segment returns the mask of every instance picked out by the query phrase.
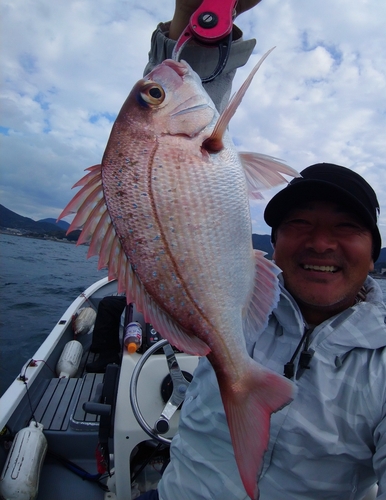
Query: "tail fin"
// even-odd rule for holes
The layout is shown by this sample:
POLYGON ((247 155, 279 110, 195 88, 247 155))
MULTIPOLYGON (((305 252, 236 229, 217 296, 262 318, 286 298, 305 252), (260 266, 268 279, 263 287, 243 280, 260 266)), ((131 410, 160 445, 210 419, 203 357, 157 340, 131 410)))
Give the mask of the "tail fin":
POLYGON ((262 465, 264 454, 268 446, 270 419, 271 413, 276 412, 291 401, 293 397, 294 386, 288 379, 264 369, 251 359, 250 366, 241 380, 231 387, 220 384, 222 397, 238 468, 244 486, 248 495, 254 500, 259 497, 257 481, 262 465))

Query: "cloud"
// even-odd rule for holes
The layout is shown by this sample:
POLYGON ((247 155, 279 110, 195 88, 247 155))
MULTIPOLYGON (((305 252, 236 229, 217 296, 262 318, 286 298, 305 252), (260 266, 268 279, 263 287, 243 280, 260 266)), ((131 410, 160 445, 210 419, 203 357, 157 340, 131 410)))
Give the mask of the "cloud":
MULTIPOLYGON (((20 214, 36 219, 57 216, 72 196, 71 187, 83 174, 84 169, 100 161, 115 117, 134 83, 140 78, 147 59, 151 34, 157 23, 171 18, 174 2, 150 0, 145 5, 129 0, 56 0, 4 0, 2 4, 2 65, 0 138, 1 142, 1 203, 20 214)), ((386 4, 381 0, 358 0, 354 6, 348 0, 313 2, 306 0, 264 0, 254 9, 235 21, 243 29, 245 38, 256 37, 257 45, 249 63, 238 71, 233 87, 238 88, 260 56, 272 46, 277 46, 257 74, 230 126, 236 144, 242 150, 258 151, 281 158, 299 170, 314 162, 329 161, 350 167, 365 177, 376 189, 381 206, 380 228, 386 242, 386 220, 385 129, 386 47, 383 21, 386 14, 386 4)), ((265 201, 252 204, 254 232, 269 233, 262 220, 265 201)), ((266 201, 270 198, 275 191, 265 193, 266 201)))
MULTIPOLYGON (((381 205, 380 228, 385 242, 386 230, 386 207, 384 203, 386 191, 385 161, 386 147, 383 137, 386 123, 384 94, 386 86, 386 74, 383 61, 386 55, 384 30, 380 18, 386 7, 379 1, 370 4, 364 1, 357 3, 354 10, 347 1, 333 2, 282 2, 263 2, 251 12, 245 34, 257 37, 256 59, 267 49, 276 44, 276 49, 265 62, 253 85, 243 101, 244 111, 237 114, 231 124, 231 131, 240 147, 257 150, 280 157, 299 170, 310 164, 322 161, 333 162, 352 168, 366 178, 375 188, 381 205)), ((253 207, 254 226, 258 232, 268 232, 268 228, 261 222, 265 202, 258 202, 253 207)), ((244 79, 250 68, 248 63, 247 67, 241 69, 237 77, 238 84, 244 79)), ((268 200, 273 192, 265 195, 268 200)))

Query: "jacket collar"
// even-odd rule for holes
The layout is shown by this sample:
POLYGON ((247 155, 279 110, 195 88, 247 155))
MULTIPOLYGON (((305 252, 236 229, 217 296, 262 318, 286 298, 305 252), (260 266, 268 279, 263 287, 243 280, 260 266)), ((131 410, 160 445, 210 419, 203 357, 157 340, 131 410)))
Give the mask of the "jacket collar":
MULTIPOLYGON (((386 346, 386 307, 383 301, 383 294, 377 282, 369 276, 364 283, 366 295, 366 300, 357 304, 352 307, 316 326, 312 334, 310 347, 314 349, 320 348, 325 349, 337 356, 343 355, 354 348, 378 349, 386 346)), ((307 326, 294 299, 284 287, 281 274, 279 278, 281 289, 281 295, 278 307, 273 312, 286 333, 298 336, 300 338, 307 326)))

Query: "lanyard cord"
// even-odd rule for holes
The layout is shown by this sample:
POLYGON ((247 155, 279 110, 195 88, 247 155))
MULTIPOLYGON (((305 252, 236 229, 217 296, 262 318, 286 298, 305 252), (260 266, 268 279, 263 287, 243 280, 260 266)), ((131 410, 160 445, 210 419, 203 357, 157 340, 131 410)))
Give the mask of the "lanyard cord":
MULTIPOLYGON (((294 362, 304 342, 304 348, 300 354, 299 363, 299 367, 300 369, 297 374, 297 379, 301 376, 304 370, 305 369, 309 369, 310 365, 314 352, 311 348, 309 350, 310 336, 314 328, 306 329, 294 353, 289 362, 284 365, 284 376, 289 379, 293 378, 295 374, 295 366, 294 362)), ((356 297, 356 304, 366 300, 366 290, 363 285, 356 297)))
POLYGON ((294 362, 300 350, 305 343, 304 348, 301 354, 299 362, 299 367, 308 369, 312 358, 313 354, 308 348, 309 344, 309 337, 313 330, 313 328, 309 329, 306 329, 294 353, 289 362, 284 365, 284 376, 289 379, 293 378, 295 371, 295 367, 294 362))

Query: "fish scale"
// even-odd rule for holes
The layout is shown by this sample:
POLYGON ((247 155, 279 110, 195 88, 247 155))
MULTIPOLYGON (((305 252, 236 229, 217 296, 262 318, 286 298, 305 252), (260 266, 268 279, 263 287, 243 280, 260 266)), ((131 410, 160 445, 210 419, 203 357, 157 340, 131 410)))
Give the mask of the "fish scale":
MULTIPOLYGON (((178 143, 168 136, 158 138, 154 145, 146 147, 146 162, 143 153, 143 139, 134 147, 135 140, 123 143, 120 132, 118 144, 112 142, 106 151, 103 162, 110 167, 104 171, 104 186, 113 186, 105 189, 110 214, 118 235, 125 235, 120 241, 150 295, 159 303, 164 304, 165 311, 174 316, 177 309, 180 317, 189 317, 189 312, 195 309, 195 291, 208 310, 211 297, 215 297, 216 316, 223 318, 224 324, 229 324, 228 314, 218 314, 218 303, 224 290, 234 303, 236 296, 243 305, 246 300, 246 293, 251 293, 253 285, 251 230, 246 183, 242 170, 221 157, 231 156, 227 150, 225 155, 218 154, 216 163, 196 154, 189 154, 186 138, 179 138, 178 143), (213 250, 217 248, 226 249, 213 258, 213 250), (205 272, 197 276, 197 261, 205 272), (139 161, 147 166, 140 171, 136 170, 139 161), (156 276, 163 277, 162 290, 156 276), (231 281, 227 271, 231 267, 233 271, 231 281), (245 277, 249 277, 249 287, 246 287, 245 277), (234 270, 236 261, 239 269, 234 270), (132 183, 133 176, 137 182, 132 183), (125 197, 120 194, 123 189, 125 197)), ((207 317, 213 316, 213 311, 208 315, 201 304, 201 313, 207 317)), ((189 322, 183 328, 192 328, 189 322)))
POLYGON ((260 62, 220 117, 198 78, 187 63, 167 60, 134 86, 115 121, 101 164, 90 168, 90 173, 76 184, 82 188, 62 212, 61 217, 73 212, 77 213, 69 230, 83 228, 79 242, 91 241, 88 256, 99 254, 98 267, 108 266, 110 278, 118 278, 118 289, 126 292, 128 302, 134 301, 147 320, 172 344, 189 354, 207 355, 216 373, 240 476, 250 498, 258 498, 257 478, 268 441, 270 414, 291 401, 292 387, 290 381, 261 367, 247 354, 244 335, 257 335, 267 323, 269 314, 278 299, 277 267, 252 247, 249 197, 260 198, 259 188, 274 186, 285 180, 282 174, 298 175, 279 160, 255 153, 237 153, 226 129, 260 62))

